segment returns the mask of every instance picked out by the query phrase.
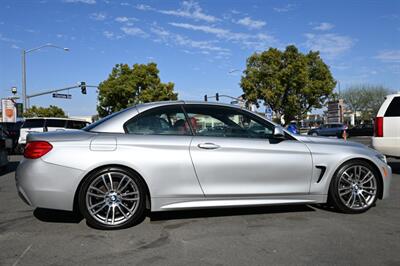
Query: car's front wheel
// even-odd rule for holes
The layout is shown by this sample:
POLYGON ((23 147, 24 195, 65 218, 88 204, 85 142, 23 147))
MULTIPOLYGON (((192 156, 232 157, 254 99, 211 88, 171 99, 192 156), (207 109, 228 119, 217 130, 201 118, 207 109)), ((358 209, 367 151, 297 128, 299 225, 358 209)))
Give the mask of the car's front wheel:
POLYGON ((378 177, 379 173, 369 164, 360 160, 353 160, 342 165, 335 174, 331 182, 329 192, 330 202, 340 211, 347 213, 361 213, 366 211, 374 205, 377 199, 380 179, 378 177))
POLYGON ((114 167, 101 169, 89 175, 82 185, 79 195, 79 207, 88 224, 99 229, 119 229, 129 227, 135 224, 141 220, 144 214, 145 208, 145 197, 146 199, 145 187, 142 180, 135 174, 122 168, 117 168, 114 167))

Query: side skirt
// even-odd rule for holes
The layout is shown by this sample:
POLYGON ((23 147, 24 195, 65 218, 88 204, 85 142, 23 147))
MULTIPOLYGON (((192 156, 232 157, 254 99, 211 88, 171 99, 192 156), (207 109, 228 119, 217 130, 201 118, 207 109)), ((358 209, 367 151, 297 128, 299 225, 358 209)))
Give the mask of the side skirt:
POLYGON ((240 197, 222 198, 152 198, 151 200, 152 206, 151 211, 164 211, 173 210, 190 209, 234 207, 256 206, 275 205, 298 204, 304 204, 325 203, 327 200, 327 195, 312 195, 306 194, 308 195, 282 196, 256 197, 251 197, 244 198, 240 197))

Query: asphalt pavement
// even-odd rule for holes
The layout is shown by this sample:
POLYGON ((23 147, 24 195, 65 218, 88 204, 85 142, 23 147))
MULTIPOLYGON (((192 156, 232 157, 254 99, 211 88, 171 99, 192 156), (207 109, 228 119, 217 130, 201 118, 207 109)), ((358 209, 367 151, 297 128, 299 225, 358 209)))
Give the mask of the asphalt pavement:
MULTIPOLYGON (((267 207, 151 213, 142 223, 134 227, 117 231, 103 231, 92 229, 79 217, 68 212, 33 209, 22 202, 17 195, 14 179, 14 171, 21 156, 13 156, 8 171, 0 176, 0 265, 94 265, 98 264, 129 265, 400 265, 400 160, 389 161, 394 173, 390 199, 378 201, 376 206, 364 214, 354 215, 342 214, 317 205, 271 206, 267 207)), ((368 138, 356 141, 368 143, 368 138)))

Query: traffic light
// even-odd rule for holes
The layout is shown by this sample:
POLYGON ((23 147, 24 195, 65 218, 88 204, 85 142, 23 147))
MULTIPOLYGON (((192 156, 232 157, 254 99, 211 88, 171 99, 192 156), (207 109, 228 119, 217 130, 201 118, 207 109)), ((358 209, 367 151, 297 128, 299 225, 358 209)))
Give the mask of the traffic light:
POLYGON ((219 101, 219 93, 216 93, 215 98, 216 96, 216 101, 219 101))
POLYGON ((81 82, 80 85, 81 89, 81 93, 83 94, 87 94, 86 87, 86 82, 81 82))
POLYGON ((20 118, 23 116, 23 104, 21 103, 17 103, 15 104, 17 112, 17 117, 20 118))
POLYGON ((208 99, 207 95, 204 95, 204 100, 206 103, 208 99))

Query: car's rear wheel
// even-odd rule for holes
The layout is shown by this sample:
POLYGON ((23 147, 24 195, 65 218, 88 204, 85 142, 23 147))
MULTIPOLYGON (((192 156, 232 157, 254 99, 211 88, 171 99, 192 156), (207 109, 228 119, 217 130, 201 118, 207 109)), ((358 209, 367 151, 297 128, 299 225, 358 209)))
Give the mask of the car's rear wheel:
POLYGON ((312 136, 318 136, 318 133, 314 132, 313 131, 312 136))
POLYGON ((136 175, 130 171, 120 168, 112 168, 102 169, 93 173, 86 179, 81 188, 79 195, 79 207, 83 215, 86 219, 89 225, 99 229, 119 229, 129 227, 135 224, 141 220, 144 214, 146 193, 145 192, 145 187, 142 180, 136 175))
POLYGON ((358 160, 354 160, 346 163, 339 168, 332 180, 329 192, 330 202, 340 211, 347 213, 361 213, 366 211, 374 205, 377 199, 380 181, 378 177, 379 173, 369 164, 363 161, 358 160))

